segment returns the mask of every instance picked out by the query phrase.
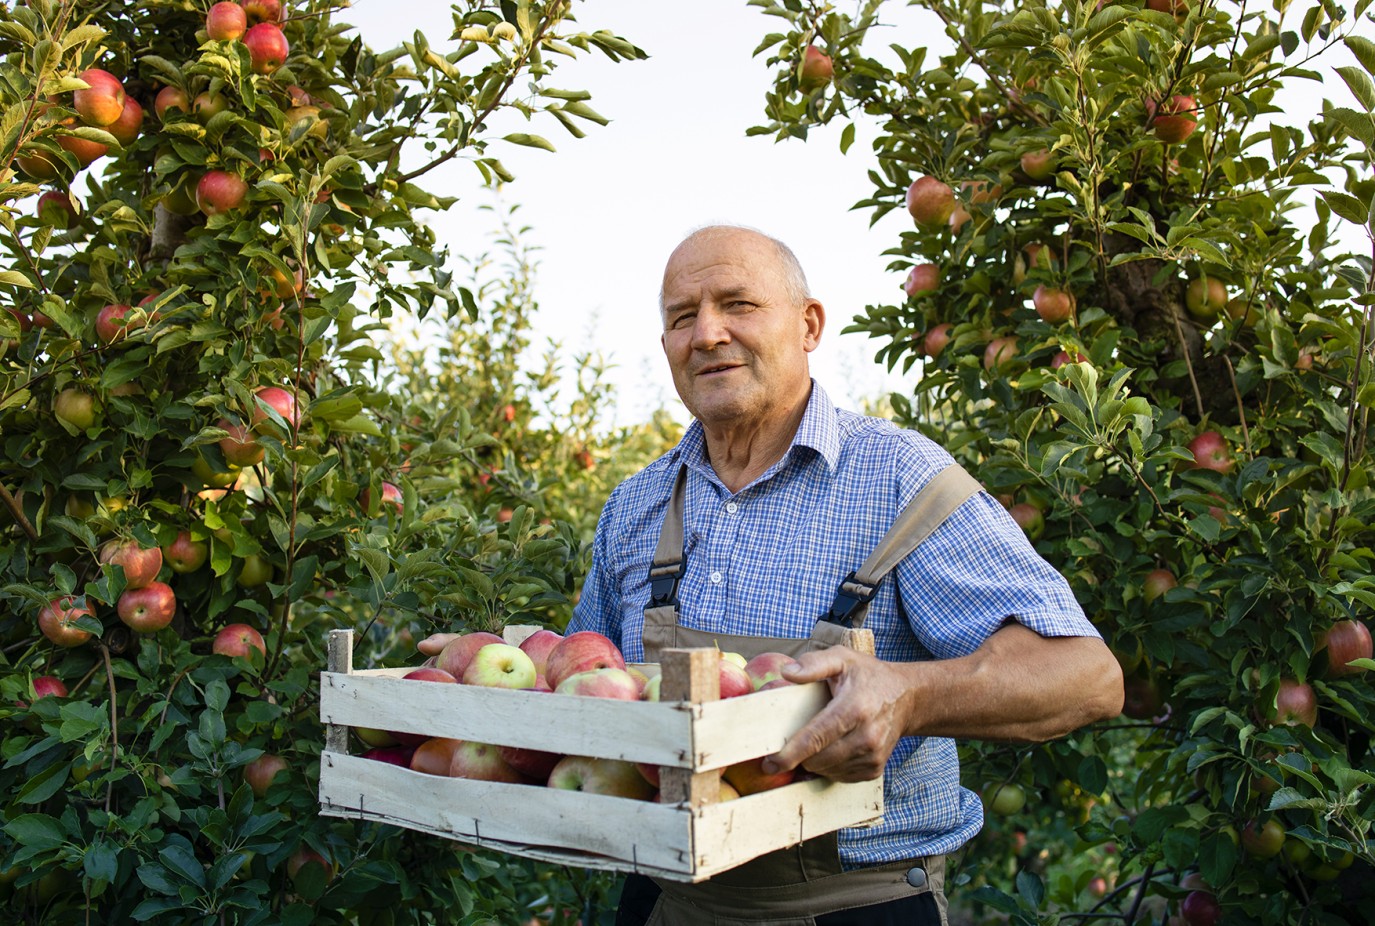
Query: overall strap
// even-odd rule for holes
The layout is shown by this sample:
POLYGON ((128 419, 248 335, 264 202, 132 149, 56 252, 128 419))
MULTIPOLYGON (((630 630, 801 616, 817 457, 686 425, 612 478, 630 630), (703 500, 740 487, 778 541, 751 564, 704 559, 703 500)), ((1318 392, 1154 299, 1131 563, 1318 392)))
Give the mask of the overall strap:
POLYGON ((659 537, 655 554, 649 573, 651 592, 649 607, 676 605, 678 584, 683 571, 684 551, 684 537, 683 518, 686 478, 688 471, 686 465, 681 465, 672 490, 659 537))
POLYGON ((965 501, 982 489, 982 485, 957 464, 952 464, 941 471, 922 488, 903 511, 863 564, 842 582, 830 610, 820 620, 857 628, 862 625, 867 606, 884 577, 923 542, 965 501))

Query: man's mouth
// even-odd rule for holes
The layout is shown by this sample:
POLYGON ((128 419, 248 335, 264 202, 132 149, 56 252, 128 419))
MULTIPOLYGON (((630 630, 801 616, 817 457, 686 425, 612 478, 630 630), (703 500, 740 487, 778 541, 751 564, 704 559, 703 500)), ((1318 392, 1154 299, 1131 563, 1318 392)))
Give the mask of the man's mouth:
POLYGON ((741 365, 737 362, 720 362, 711 364, 705 365, 697 370, 697 375, 701 376, 720 373, 734 369, 741 365))

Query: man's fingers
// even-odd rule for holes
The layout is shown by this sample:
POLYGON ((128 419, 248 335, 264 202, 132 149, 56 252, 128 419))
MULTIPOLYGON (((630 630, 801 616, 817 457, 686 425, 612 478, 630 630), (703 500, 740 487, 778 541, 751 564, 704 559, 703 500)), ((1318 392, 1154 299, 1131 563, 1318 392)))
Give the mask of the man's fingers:
POLYGON ((764 771, 771 772, 792 769, 802 765, 845 736, 851 729, 852 723, 835 705, 833 701, 787 741, 778 752, 764 759, 764 771))
POLYGON ((434 633, 417 644, 418 650, 423 654, 430 656, 438 655, 446 644, 461 635, 454 633, 434 633))
POLYGON ((843 656, 837 652, 837 648, 833 647, 829 649, 804 653, 796 657, 795 661, 782 667, 781 674, 788 681, 800 684, 819 680, 835 676, 843 670, 845 663, 843 656))

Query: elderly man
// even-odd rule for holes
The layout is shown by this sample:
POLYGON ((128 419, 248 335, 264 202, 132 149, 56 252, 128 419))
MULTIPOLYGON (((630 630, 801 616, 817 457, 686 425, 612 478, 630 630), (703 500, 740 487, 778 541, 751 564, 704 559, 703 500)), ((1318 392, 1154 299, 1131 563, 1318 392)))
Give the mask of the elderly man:
POLYGON ((591 570, 569 631, 596 629, 619 643, 629 660, 654 659, 658 649, 717 640, 724 651, 763 651, 789 644, 797 662, 785 674, 795 683, 829 679, 833 701, 765 764, 776 771, 800 767, 837 780, 867 780, 885 772, 886 810, 882 823, 772 854, 696 887, 628 878, 617 921, 622 924, 936 924, 944 921, 943 857, 969 840, 983 824, 978 798, 960 787, 954 738, 1029 741, 1049 739, 1121 711, 1122 679, 1117 664, 1057 573, 1037 555, 1013 520, 930 440, 884 421, 837 410, 809 374, 808 355, 820 342, 826 317, 792 252, 780 242, 746 228, 715 226, 696 231, 676 248, 666 266, 661 292, 662 343, 681 399, 696 419, 676 448, 615 489, 600 515, 591 570), (827 629, 860 622, 875 634, 877 658, 828 643, 827 629))

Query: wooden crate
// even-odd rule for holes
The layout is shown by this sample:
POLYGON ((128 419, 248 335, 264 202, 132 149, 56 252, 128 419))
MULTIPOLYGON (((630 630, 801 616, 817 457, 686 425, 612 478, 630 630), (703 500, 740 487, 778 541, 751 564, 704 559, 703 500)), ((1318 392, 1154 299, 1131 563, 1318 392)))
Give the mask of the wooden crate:
MULTIPOLYGON (((330 638, 330 670, 321 675, 321 719, 326 725, 326 744, 321 756, 319 796, 323 815, 380 822, 532 858, 583 867, 636 872, 679 881, 700 881, 761 855, 840 828, 875 823, 883 816, 882 780, 846 784, 816 778, 727 802, 717 801, 721 769, 732 764, 774 752, 829 700, 829 688, 821 681, 718 701, 715 649, 666 651, 661 666, 640 666, 648 673, 662 672, 661 702, 633 702, 442 684, 400 683, 410 668, 352 671, 352 631, 333 631, 330 638), (657 803, 536 786, 438 777, 348 754, 348 728, 353 725, 661 765, 662 802, 657 803)), ((525 634, 510 627, 506 639, 516 642, 525 634)))

